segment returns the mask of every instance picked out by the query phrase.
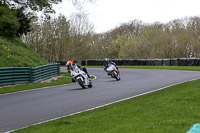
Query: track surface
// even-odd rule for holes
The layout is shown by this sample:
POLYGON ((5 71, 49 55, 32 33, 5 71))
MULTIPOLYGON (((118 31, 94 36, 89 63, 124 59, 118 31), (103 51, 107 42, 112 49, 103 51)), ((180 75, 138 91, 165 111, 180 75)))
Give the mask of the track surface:
MULTIPOLYGON (((103 70, 103 68, 90 68, 88 70, 90 74, 95 74, 98 78, 93 81, 93 88, 87 89, 81 89, 77 83, 73 84, 54 87, 44 88, 42 89, 4 95, 0 95, 0 133, 20 128, 44 121, 81 111, 85 110, 120 100, 129 97, 151 91, 174 84, 194 79, 200 78, 200 72, 181 71, 159 70, 128 69, 120 69, 121 75, 121 80, 117 81, 106 74, 103 70)), ((61 71, 65 71, 67 68, 61 68, 61 71)))

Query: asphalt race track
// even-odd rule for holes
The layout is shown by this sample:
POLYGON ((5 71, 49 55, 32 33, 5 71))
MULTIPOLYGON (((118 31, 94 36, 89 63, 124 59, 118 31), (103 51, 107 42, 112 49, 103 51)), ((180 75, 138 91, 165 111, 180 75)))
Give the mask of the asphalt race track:
MULTIPOLYGON (((103 68, 88 68, 89 73, 97 76, 97 79, 93 81, 93 88, 87 89, 82 89, 77 83, 73 84, 65 85, 54 87, 50 87, 41 89, 22 92, 4 95, 0 95, 0 133, 8 131, 17 129, 48 120, 78 112, 113 102, 130 97, 162 88, 171 85, 190 80, 200 78, 200 72, 184 71, 157 70, 131 69, 120 69, 121 75, 121 80, 117 81, 106 74, 103 70, 103 68)), ((66 71, 66 68, 61 68, 61 71, 66 71)))

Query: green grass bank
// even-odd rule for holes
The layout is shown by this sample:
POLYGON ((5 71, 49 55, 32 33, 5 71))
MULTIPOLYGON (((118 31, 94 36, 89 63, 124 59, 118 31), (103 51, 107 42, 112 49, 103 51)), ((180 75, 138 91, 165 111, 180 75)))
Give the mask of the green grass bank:
POLYGON ((0 37, 0 67, 34 67, 42 65, 49 64, 47 60, 42 57, 37 53, 30 47, 26 44, 21 41, 21 40, 17 38, 11 39, 7 39, 0 37))

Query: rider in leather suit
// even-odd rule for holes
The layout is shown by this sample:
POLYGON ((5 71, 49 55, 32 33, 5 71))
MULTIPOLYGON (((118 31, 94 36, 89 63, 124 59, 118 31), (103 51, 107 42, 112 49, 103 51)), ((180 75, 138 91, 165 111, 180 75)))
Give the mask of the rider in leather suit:
POLYGON ((111 61, 107 58, 105 58, 104 61, 104 71, 108 72, 107 71, 108 66, 109 68, 109 64, 112 64, 118 69, 116 66, 116 63, 111 61))
POLYGON ((78 67, 87 74, 90 79, 90 75, 88 73, 87 69, 84 67, 80 67, 82 66, 78 65, 75 63, 71 61, 67 61, 66 66, 67 66, 67 70, 70 74, 70 70, 74 69, 72 68, 76 66, 78 67))

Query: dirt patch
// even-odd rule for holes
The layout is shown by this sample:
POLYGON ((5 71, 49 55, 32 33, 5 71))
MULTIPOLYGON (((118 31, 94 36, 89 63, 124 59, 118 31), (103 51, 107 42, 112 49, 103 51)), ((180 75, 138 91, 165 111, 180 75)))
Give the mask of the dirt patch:
POLYGON ((57 79, 65 77, 66 76, 62 74, 59 76, 53 77, 49 79, 45 80, 44 80, 38 83, 49 83, 53 81, 53 80, 57 80, 57 79))

